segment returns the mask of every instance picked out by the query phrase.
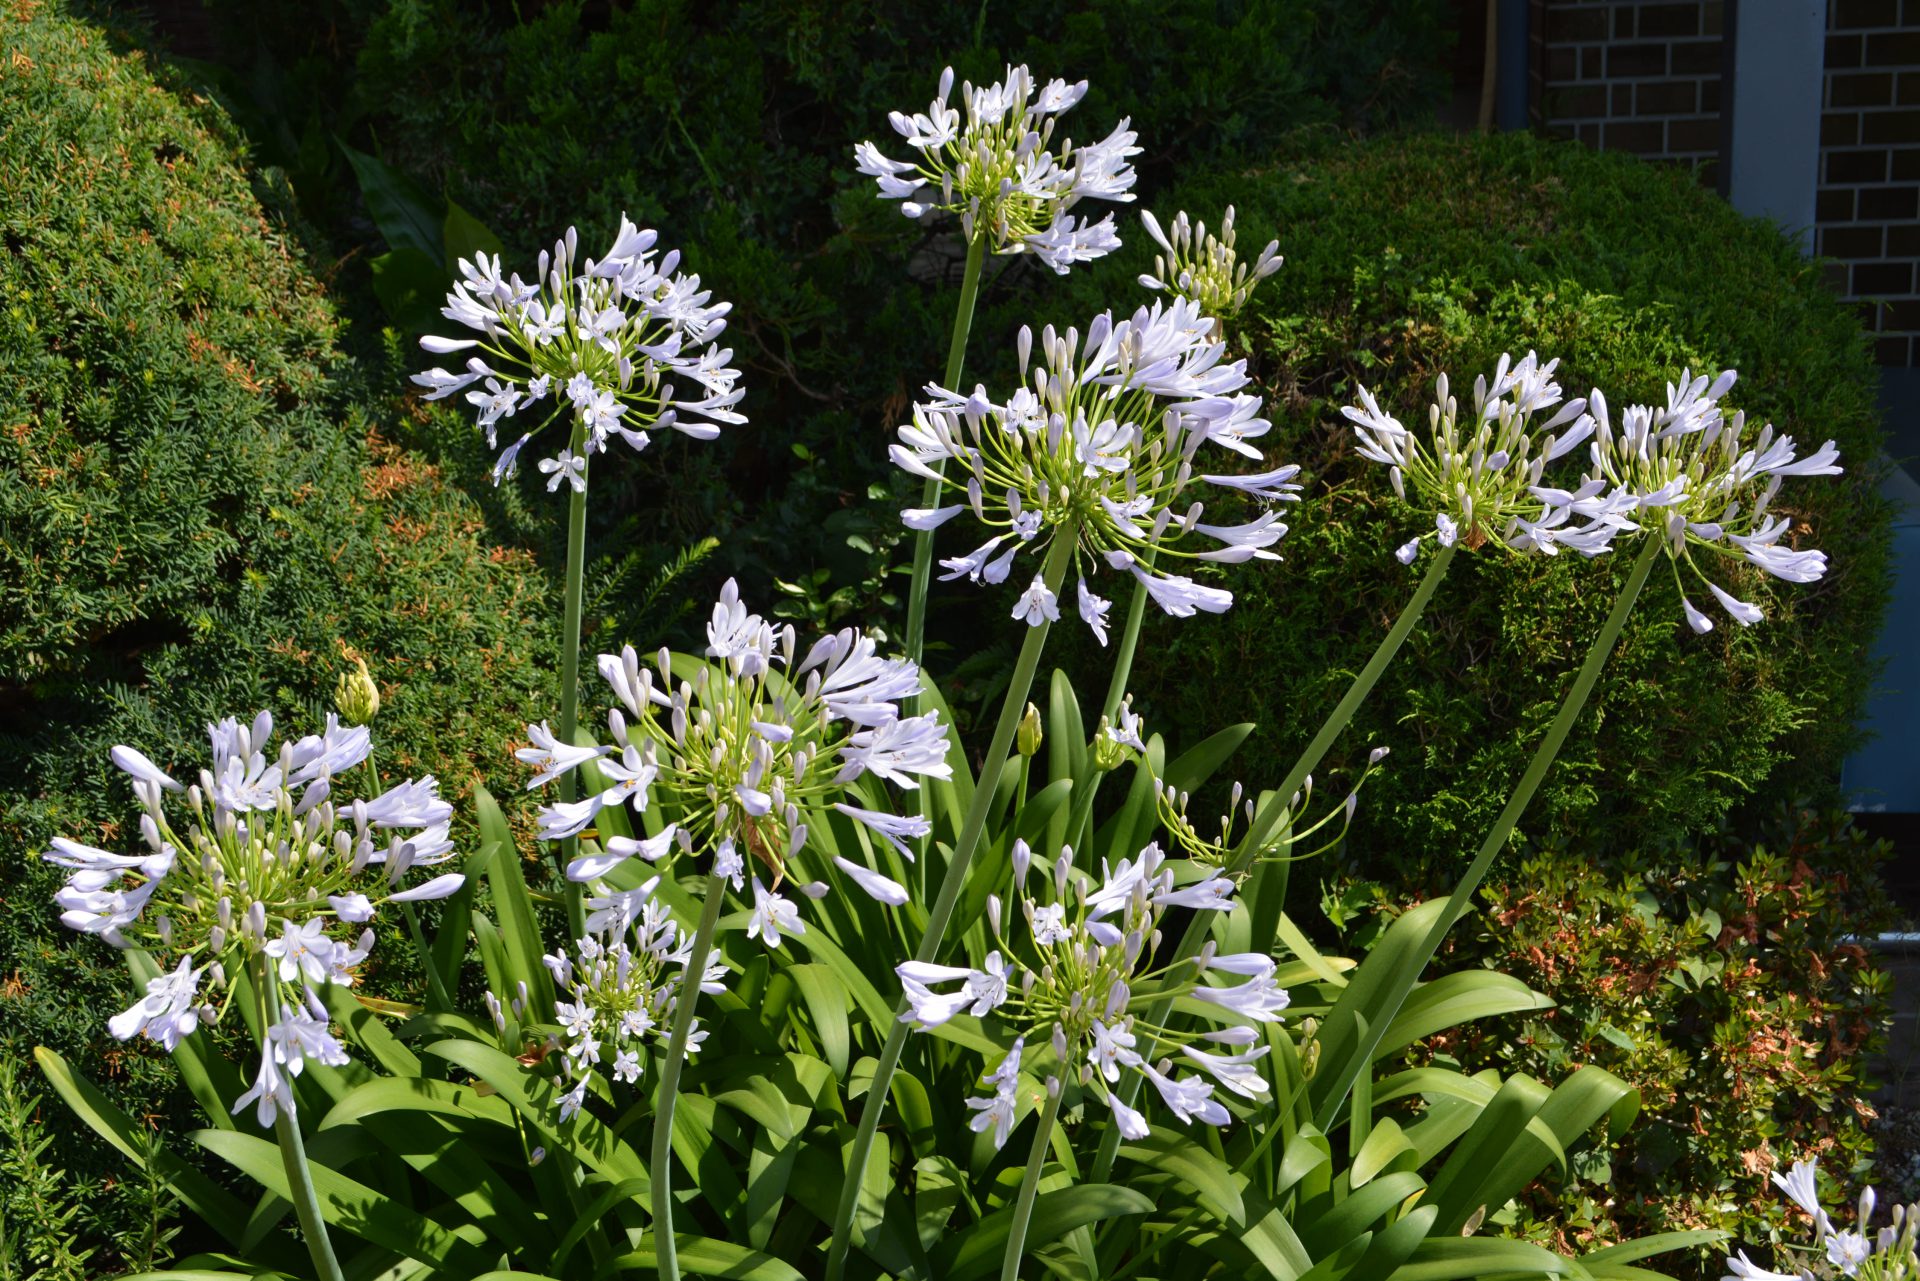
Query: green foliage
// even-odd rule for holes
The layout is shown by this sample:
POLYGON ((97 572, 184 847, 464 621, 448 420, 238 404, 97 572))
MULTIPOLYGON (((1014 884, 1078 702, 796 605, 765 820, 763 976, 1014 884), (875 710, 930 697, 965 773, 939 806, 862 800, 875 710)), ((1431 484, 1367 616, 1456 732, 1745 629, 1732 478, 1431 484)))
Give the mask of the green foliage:
MULTIPOLYGON (((660 233, 734 310, 727 341, 738 349, 753 425, 697 450, 665 444, 596 478, 591 546, 722 537, 710 579, 737 572, 754 589, 781 582, 791 616, 820 620, 898 612, 890 571, 904 560, 898 525, 869 496, 895 484, 883 456, 886 435, 920 385, 941 370, 964 249, 951 225, 928 229, 906 219, 851 168, 855 142, 889 137, 887 111, 924 107, 946 62, 980 83, 1025 59, 1039 75, 1091 81, 1068 131, 1086 141, 1130 115, 1147 151, 1138 164, 1150 185, 1199 163, 1267 156, 1284 125, 1374 127, 1423 116, 1443 81, 1443 6, 1433 1, 1134 0, 1097 6, 888 4, 873 0, 649 0, 627 4, 471 5, 452 0, 218 0, 233 69, 219 81, 267 161, 284 169, 304 208, 344 255, 359 250, 404 180, 437 202, 443 194, 499 234, 519 269, 570 224, 597 245, 625 213, 660 233), (333 136, 391 167, 375 174, 323 141, 333 136)), ((1058 280, 1025 259, 992 263, 974 349, 996 351, 1058 280)), ((433 227, 386 236, 389 261, 368 278, 352 254, 339 279, 349 290, 392 294, 408 324, 400 259, 429 260, 433 227)), ((450 438, 472 434, 470 417, 444 409, 435 425, 450 438)), ((392 373, 420 367, 413 352, 392 373)))
MULTIPOLYGON (((1619 1131, 1639 1108, 1631 1085, 1592 1065, 1549 1085, 1524 1074, 1398 1064, 1407 1045, 1545 1004, 1521 982, 1473 969, 1418 986, 1361 1072, 1354 1098, 1325 1130, 1312 1124, 1309 1094, 1340 1066, 1315 1050, 1313 1027, 1337 1004, 1365 1006, 1433 921, 1433 904, 1404 914, 1359 964, 1296 945, 1280 979, 1295 995, 1288 1024, 1264 1023, 1266 1100, 1227 1099, 1237 1121, 1218 1133, 1165 1124, 1121 1147, 1114 1182, 1088 1180, 1089 1160, 1112 1122, 1105 1106, 1069 1074, 1025 1244, 1049 1274, 1065 1277, 1450 1278, 1520 1275, 1653 1277, 1626 1264, 1714 1238, 1714 1233, 1673 1234, 1573 1256, 1477 1232, 1483 1206, 1504 1204, 1546 1169, 1563 1169, 1591 1133, 1619 1131)), ((470 919, 491 990, 506 999, 499 1025, 440 1010, 389 1023, 343 988, 328 989, 336 1017, 360 1055, 341 1069, 310 1064, 295 1086, 318 1163, 309 1167, 322 1214, 339 1249, 369 1275, 414 1260, 434 1274, 609 1275, 654 1269, 657 1225, 648 1219, 651 1062, 638 1090, 597 1082, 579 1113, 560 1120, 558 1056, 539 1052, 554 1034, 540 905, 524 883, 513 832, 487 792, 475 790, 479 848, 494 897, 470 919)), ((678 1255, 687 1274, 788 1281, 819 1274, 852 1119, 869 1106, 874 1052, 896 1018, 879 986, 922 925, 918 911, 889 914, 865 898, 831 893, 809 909, 806 929, 771 951, 731 927, 718 936, 731 973, 724 992, 701 998, 708 1041, 688 1066, 675 1127, 678 1255)), ((897 1122, 882 1129, 855 1220, 853 1276, 971 1280, 992 1275, 1006 1248, 1022 1143, 1000 1152, 969 1130, 964 1099, 1014 1035, 991 1015, 958 1018, 914 1042, 891 1091, 897 1122)), ((956 736, 953 780, 927 780, 940 860, 975 789, 993 785, 992 822, 972 884, 1005 886, 1015 835, 1031 841, 1042 866, 1061 850, 1051 822, 1068 813, 1082 871, 1133 850, 1157 827, 1155 793, 1168 780, 1199 787, 1231 757, 1239 731, 1172 761, 1157 735, 1121 774, 1128 792, 1104 822, 1069 804, 1099 780, 1072 687, 1056 678, 1049 697, 1048 754, 1020 758, 994 782, 970 777, 956 736)), ((197 1130, 186 1140, 239 1176, 252 1212, 169 1152, 152 1160, 230 1245, 179 1264, 204 1276, 240 1276, 289 1265, 288 1174, 271 1141, 243 1126, 197 1130)), ((131 1123, 55 1054, 40 1051, 39 1064, 64 1101, 111 1146, 124 1147, 131 1123)), ((601 811, 593 841, 632 836, 679 819, 660 798, 637 820, 622 806, 601 811)), ((822 854, 870 857, 862 830, 821 813, 812 840, 822 854)), ((983 893, 958 918, 972 964, 991 946, 983 893)), ((1224 950, 1247 945, 1247 912, 1195 920, 1224 950)), ((692 875, 657 889, 684 925, 699 908, 692 875)), ((1019 1088, 1022 1134, 1045 1092, 1030 1074, 1019 1088)), ((617 888, 633 888, 651 870, 627 863, 608 875, 617 888)), ((206 1100, 211 1120, 225 1119, 225 1097, 206 1100)))
MULTIPOLYGON (((1705 831, 1751 798, 1824 792, 1850 744, 1872 671, 1868 653, 1887 588, 1887 514, 1875 491, 1881 438, 1873 368, 1855 320, 1786 238, 1737 214, 1683 173, 1531 138, 1434 135, 1322 147, 1294 160, 1192 181, 1152 204, 1164 217, 1179 205, 1208 216, 1234 203, 1243 242, 1278 236, 1288 260, 1237 324, 1274 416, 1268 456, 1305 465, 1309 486, 1278 566, 1240 566, 1218 580, 1236 591, 1235 609, 1204 627, 1150 615, 1134 683, 1151 723, 1182 728, 1258 719, 1252 759, 1286 758, 1308 735, 1412 590, 1418 574, 1391 557, 1417 523, 1394 502, 1381 469, 1354 456, 1338 412, 1364 383, 1402 420, 1421 418, 1442 369, 1463 387, 1507 350, 1563 357, 1559 378, 1573 395, 1598 384, 1615 404, 1663 397, 1662 380, 1682 367, 1741 370, 1730 403, 1804 441, 1837 440, 1847 475, 1782 492, 1798 529, 1832 558, 1829 577, 1807 588, 1741 575, 1738 591, 1756 593, 1769 613, 1764 626, 1691 635, 1665 572, 1652 578, 1599 688, 1521 829, 1530 838, 1565 837, 1596 858, 1652 843, 1666 833, 1705 831)), ((1628 569, 1628 557, 1517 559, 1490 549, 1465 558, 1330 763, 1351 765, 1375 743, 1394 747, 1388 775, 1371 784, 1347 854, 1366 876, 1399 877, 1420 893, 1448 884, 1492 820, 1628 569)), ((1082 313, 1095 287, 1075 279, 1075 302, 1047 307, 1056 320, 1082 313)))
MULTIPOLYGON (((1892 850, 1855 830, 1844 815, 1785 808, 1768 821, 1754 845, 1721 832, 1690 845, 1655 848, 1600 869, 1580 854, 1554 849, 1530 856, 1485 892, 1480 920, 1456 932, 1452 965, 1475 960, 1521 979, 1555 1000, 1554 1008, 1479 1026, 1443 1046, 1468 1072, 1485 1065, 1556 1078, 1578 1064, 1603 1066, 1639 1089, 1648 1117, 1624 1138, 1574 1165, 1575 1176, 1538 1189, 1516 1206, 1518 1230, 1535 1239, 1611 1241, 1674 1228, 1722 1227, 1758 1244, 1772 1230, 1797 1241, 1804 1230, 1763 1174, 1813 1156, 1844 1185, 1865 1171, 1871 1150, 1862 1066, 1883 1042, 1889 988, 1858 940, 1890 925, 1891 908, 1877 872, 1892 850)), ((1710 1259, 1701 1275, 1719 1275, 1718 1259, 1710 1259)))
MULTIPOLYGON (((118 741, 184 761, 210 719, 265 707, 307 723, 321 719, 349 647, 365 656, 382 690, 382 767, 392 774, 436 773, 455 795, 502 752, 517 720, 547 703, 548 678, 529 657, 552 649, 546 584, 525 552, 495 546, 482 512, 421 455, 394 443, 414 429, 381 413, 337 348, 340 322, 247 180, 236 130, 210 103, 184 101, 168 74, 117 48, 107 34, 49 8, 7 22, 8 59, 0 75, 0 362, 9 372, 0 389, 0 867, 0 1020, 11 1038, 50 1045, 75 1058, 135 1114, 166 1114, 176 1107, 165 1063, 104 1039, 104 1018, 127 1004, 127 976, 111 953, 60 928, 51 900, 60 878, 37 857, 55 833, 103 845, 128 839, 128 794, 105 754, 118 741)), ((96 1146, 60 1139, 49 1158, 85 1180, 106 1169, 96 1146)))

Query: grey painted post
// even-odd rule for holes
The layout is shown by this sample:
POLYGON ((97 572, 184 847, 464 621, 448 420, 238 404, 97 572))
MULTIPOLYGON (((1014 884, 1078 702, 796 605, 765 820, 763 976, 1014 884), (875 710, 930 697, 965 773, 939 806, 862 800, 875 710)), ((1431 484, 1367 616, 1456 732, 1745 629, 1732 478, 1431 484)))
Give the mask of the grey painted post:
POLYGON ((1770 218, 1798 237, 1804 249, 1811 251, 1819 161, 1819 143, 1827 5, 1825 0, 1731 0, 1738 5, 1737 21, 1731 26, 1734 39, 1728 195, 1732 204, 1743 213, 1770 218))

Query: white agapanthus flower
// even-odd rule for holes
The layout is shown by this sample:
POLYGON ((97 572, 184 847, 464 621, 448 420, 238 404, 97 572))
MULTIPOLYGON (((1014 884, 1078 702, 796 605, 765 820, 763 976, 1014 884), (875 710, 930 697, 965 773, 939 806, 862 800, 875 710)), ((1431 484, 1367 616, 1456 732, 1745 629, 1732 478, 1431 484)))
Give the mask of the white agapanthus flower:
POLYGON ((565 484, 578 493, 587 487, 587 456, 604 451, 616 437, 638 452, 650 444, 650 431, 668 427, 701 441, 717 437, 721 426, 746 422, 736 408, 742 396, 730 349, 717 348, 731 304, 714 301, 697 276, 678 272, 679 251, 656 256, 656 232, 638 229, 625 216, 606 257, 577 264, 577 234, 572 228, 540 257, 534 283, 503 275, 499 257, 479 253, 458 263, 462 278, 453 285, 442 315, 480 335, 466 338, 423 337, 420 345, 432 355, 466 354, 463 370, 437 367, 411 377, 431 401, 463 393, 493 449, 505 431, 509 442, 496 459, 494 482, 515 471, 522 448, 557 418, 577 419, 584 429, 584 451, 572 449, 570 432, 561 433, 559 453, 538 462, 551 493, 565 484))
MULTIPOLYGON (((673 1011, 691 958, 691 938, 653 895, 657 876, 633 891, 611 893, 587 900, 589 934, 575 941, 572 947, 543 958, 558 992, 553 1013, 560 1032, 559 1076, 574 1083, 563 1096, 562 1108, 568 1117, 583 1104, 589 1079, 603 1071, 621 1085, 637 1085, 644 1073, 649 1043, 664 1048, 669 1042, 673 1011)), ((717 994, 725 990, 726 962, 716 950, 709 954, 698 988, 702 993, 717 994)), ((509 1032, 508 1009, 518 1021, 527 1017, 522 996, 505 1005, 489 991, 488 1004, 497 1031, 509 1032)), ((696 1051, 706 1036, 694 1020, 687 1043, 689 1052, 696 1051)))
POLYGON ((167 959, 170 970, 149 981, 139 1001, 108 1021, 108 1031, 122 1042, 141 1035, 170 1051, 200 1026, 218 1021, 230 997, 229 980, 251 963, 263 966, 269 982, 267 1044, 254 1086, 233 1109, 255 1103, 262 1126, 293 1105, 291 1083, 307 1057, 327 1064, 345 1060, 316 991, 332 983, 349 984, 375 942, 370 922, 381 905, 445 898, 464 883, 459 873, 438 875, 406 890, 399 887, 408 873, 443 863, 454 853, 447 827, 452 811, 431 776, 401 783, 369 801, 336 794, 337 776, 365 761, 372 745, 366 727, 342 727, 331 713, 322 732, 272 746, 273 717, 262 711, 248 725, 231 718, 208 726, 213 761, 186 787, 134 747, 115 746, 110 759, 129 776, 144 812, 138 824, 146 850, 125 856, 58 837, 43 857, 70 872, 56 898, 65 925, 119 947, 138 946, 167 959), (184 801, 184 820, 168 814, 168 793, 184 801))
MULTIPOLYGON (((970 512, 992 535, 969 553, 944 559, 945 577, 997 584, 1008 581, 1022 552, 1030 556, 1025 572, 1036 570, 1062 529, 1074 531, 1075 611, 1104 644, 1109 601, 1087 586, 1086 574, 1102 567, 1137 578, 1164 612, 1183 617, 1229 609, 1233 594, 1169 570, 1182 562, 1234 563, 1278 557, 1271 549, 1288 530, 1271 508, 1241 525, 1208 524, 1194 481, 1270 502, 1296 500, 1298 467, 1285 466, 1248 474, 1207 472, 1199 451, 1209 444, 1259 462, 1257 439, 1269 429, 1241 361, 1229 361, 1210 321, 1190 301, 1174 298, 1116 321, 1110 312, 1094 318, 1086 333, 1042 331, 1039 364, 1034 364, 1032 330, 1023 327, 1017 341, 1023 385, 1002 401, 931 386, 889 453, 902 470, 937 481, 950 504, 902 512, 910 529, 931 529, 970 512)), ((1013 611, 1030 626, 1059 617, 1054 590, 1036 578, 1013 611)))
POLYGON ((1169 235, 1149 210, 1141 210, 1141 222, 1162 252, 1156 256, 1153 272, 1137 278, 1144 288, 1175 294, 1192 302, 1206 315, 1222 320, 1232 318, 1246 305, 1259 283, 1279 270, 1283 263, 1277 239, 1269 242, 1252 265, 1239 261, 1235 245, 1234 208, 1227 207, 1218 236, 1208 233, 1205 223, 1193 224, 1184 210, 1175 215, 1169 235))
POLYGON ((1074 1080, 1109 1107, 1122 1134, 1135 1140, 1148 1134, 1145 1116, 1123 1103, 1117 1086, 1124 1072, 1137 1074, 1153 1085, 1166 1108, 1182 1123, 1228 1124, 1232 1115, 1214 1094, 1220 1088, 1254 1102, 1267 1102, 1270 1090, 1257 1065, 1268 1049, 1257 1045, 1257 1025, 1278 1021, 1289 1000, 1274 979, 1275 963, 1262 953, 1217 954, 1210 943, 1194 960, 1156 968, 1152 957, 1161 918, 1167 909, 1232 910, 1232 884, 1210 868, 1182 887, 1157 844, 1102 870, 1099 882, 1074 867, 1072 850, 1063 850, 1037 894, 1030 892, 1035 875, 1028 846, 1015 842, 1011 913, 1003 913, 997 896, 988 902, 993 948, 979 968, 908 961, 896 967, 910 1007, 902 1019, 924 1031, 962 1014, 986 1017, 1019 1033, 1011 1051, 987 1079, 998 1087, 992 1097, 967 1099, 976 1132, 991 1127, 999 1147, 1013 1127, 1023 1052, 1051 1076, 1074 1080), (1211 1027, 1186 1033, 1150 1025, 1137 1014, 1171 995, 1188 997, 1211 1027))
POLYGON ((1009 67, 1004 81, 985 87, 963 84, 960 108, 950 105, 955 76, 951 66, 942 72, 938 95, 923 114, 889 113, 892 127, 918 156, 912 161, 893 160, 868 141, 855 146, 857 171, 874 178, 882 198, 901 200, 904 214, 918 219, 935 210, 959 215, 968 240, 986 234, 996 254, 1031 253, 1059 273, 1120 247, 1111 213, 1098 222, 1069 212, 1084 198, 1129 202, 1135 175, 1129 160, 1141 151, 1126 119, 1102 141, 1076 148, 1070 139, 1052 150, 1056 121, 1086 94, 1086 81, 1071 85, 1056 79, 1038 88, 1027 66, 1009 67))
MULTIPOLYGON (((665 649, 646 667, 632 648, 599 656, 598 669, 618 700, 608 717, 611 745, 560 745, 545 723, 527 727, 532 744, 515 754, 538 771, 528 787, 541 786, 592 760, 609 785, 578 800, 543 806, 536 817, 543 840, 587 834, 605 808, 626 805, 640 815, 657 803, 665 820, 656 835, 641 840, 607 835, 568 864, 568 878, 592 882, 634 857, 664 867, 680 854, 699 852, 742 893, 752 864, 767 869, 770 885, 755 879, 755 934, 776 947, 781 932, 802 933, 796 907, 777 891, 806 866, 807 831, 832 809, 853 820, 911 860, 910 842, 930 830, 924 817, 891 815, 859 804, 850 786, 866 774, 912 791, 923 778, 950 778, 947 734, 937 711, 902 717, 899 703, 919 690, 919 670, 911 661, 881 656, 877 641, 850 628, 821 638, 802 657, 792 625, 779 631, 741 603, 735 582, 726 582, 708 624, 706 658, 690 679, 676 680, 665 649)), ((864 864, 836 854, 833 872, 883 904, 905 903, 905 888, 864 864)), ((826 883, 807 879, 800 888, 814 898, 827 891, 826 883)))
POLYGON ((1861 1190, 1853 1228, 1837 1228, 1819 1202, 1816 1162, 1806 1160, 1796 1161, 1787 1173, 1774 1172, 1770 1180, 1811 1220, 1814 1236, 1813 1245, 1784 1247, 1799 1256, 1800 1266, 1793 1272, 1775 1272, 1753 1263, 1741 1249, 1727 1259, 1726 1281, 1825 1281, 1838 1277, 1870 1278, 1874 1281, 1911 1281, 1920 1275, 1920 1254, 1916 1254, 1916 1230, 1920 1230, 1920 1205, 1892 1205, 1886 1222, 1876 1229, 1874 1224, 1877 1195, 1871 1186, 1861 1190))
POLYGON ((1435 400, 1429 408, 1427 441, 1384 412, 1367 388, 1359 388, 1360 405, 1342 408, 1354 430, 1360 456, 1389 467, 1392 486, 1400 499, 1433 519, 1435 527, 1396 549, 1396 558, 1410 565, 1427 538, 1472 550, 1492 541, 1510 551, 1555 554, 1563 547, 1591 556, 1604 551, 1620 526, 1608 519, 1606 505, 1592 515, 1554 503, 1540 487, 1545 465, 1569 453, 1593 432, 1585 400, 1562 401, 1562 389, 1552 378, 1559 361, 1542 362, 1531 352, 1517 362, 1503 354, 1492 379, 1477 377, 1469 416, 1464 420, 1445 373, 1437 378, 1435 400), (1534 418, 1558 406, 1557 411, 1537 425, 1534 418), (1587 517, 1581 525, 1569 523, 1570 513, 1587 517))
POLYGON ((1683 370, 1677 383, 1668 384, 1665 406, 1632 405, 1613 423, 1604 395, 1595 390, 1588 406, 1595 430, 1589 449, 1591 465, 1578 490, 1536 490, 1559 511, 1612 523, 1618 530, 1664 538, 1687 622, 1697 634, 1712 630, 1713 620, 1690 600, 1682 566, 1743 627, 1762 619, 1761 607, 1738 598, 1715 582, 1694 557, 1697 550, 1728 561, 1744 561, 1778 579, 1799 584, 1818 580, 1827 570, 1825 553, 1797 547, 1790 520, 1768 511, 1785 478, 1840 475, 1837 449, 1831 440, 1802 458, 1793 439, 1767 426, 1750 436, 1743 412, 1726 417, 1720 402, 1736 381, 1736 371, 1725 370, 1712 379, 1683 370))

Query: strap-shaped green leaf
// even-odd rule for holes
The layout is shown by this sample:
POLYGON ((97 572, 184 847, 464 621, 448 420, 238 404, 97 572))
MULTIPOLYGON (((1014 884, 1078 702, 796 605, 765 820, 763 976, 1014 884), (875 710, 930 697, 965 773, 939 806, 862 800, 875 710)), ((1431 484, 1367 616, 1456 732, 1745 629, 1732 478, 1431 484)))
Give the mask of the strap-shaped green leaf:
POLYGON ((851 1041, 848 1013, 852 1002, 847 990, 830 968, 817 963, 792 964, 788 970, 800 992, 821 1045, 826 1061, 843 1080, 848 1070, 851 1041))
MULTIPOLYGON (((136 1163, 141 1159, 140 1126, 59 1055, 44 1047, 35 1047, 35 1059, 50 1085, 75 1114, 111 1146, 136 1163)), ((154 1168, 187 1207, 234 1245, 241 1248, 249 1211, 240 1200, 164 1147, 158 1147, 153 1156, 154 1168)), ((252 1251, 260 1262, 298 1271, 304 1257, 291 1240, 277 1237, 252 1251)))
POLYGON ((501 936, 505 945, 509 979, 527 984, 535 1009, 550 1009, 554 998, 550 976, 541 959, 544 953, 534 906, 521 869, 519 854, 504 815, 490 793, 482 786, 475 786, 473 797, 482 840, 495 846, 486 867, 501 936))
MULTIPOLYGON (((676 1233, 673 1242, 681 1271, 686 1274, 726 1278, 730 1281, 805 1281, 802 1275, 788 1264, 763 1252, 700 1236, 676 1233)), ((595 1273, 597 1278, 637 1271, 655 1272, 658 1267, 653 1235, 648 1233, 641 1235, 636 1251, 615 1258, 595 1273)))
POLYGON ((1222 1221, 1238 1226, 1245 1222, 1245 1207, 1234 1171, 1223 1161, 1186 1136, 1155 1129, 1143 1140, 1121 1146, 1118 1153, 1121 1157, 1180 1179, 1198 1193, 1209 1212, 1222 1221))
POLYGON ((425 1052, 452 1062, 491 1086, 502 1099, 540 1132, 548 1144, 565 1149, 588 1167, 612 1180, 647 1179, 645 1164, 635 1151, 583 1107, 566 1123, 559 1122, 558 1093, 550 1082, 529 1072, 514 1059, 491 1047, 470 1041, 450 1039, 427 1046, 425 1052))
POLYGON ((1240 723, 1216 732, 1168 764, 1164 776, 1165 783, 1181 791, 1190 792, 1199 790, 1226 761, 1230 759, 1256 727, 1254 723, 1240 723))
MULTIPOLYGON (((1152 1201, 1136 1190, 1112 1184, 1082 1184, 1039 1194, 1035 1199, 1025 1245, 1030 1254, 1079 1227, 1126 1215, 1150 1213, 1154 1207, 1152 1201)), ((975 1281, 990 1274, 1003 1258, 1010 1231, 1013 1209, 1010 1205, 975 1224, 970 1229, 953 1236, 932 1254, 936 1274, 950 1281, 975 1281)))
POLYGON ((1467 970, 1439 976, 1412 991, 1373 1052, 1374 1061, 1386 1059, 1420 1040, 1470 1021, 1553 1007, 1554 1002, 1513 977, 1487 970, 1467 970))
MULTIPOLYGON (((411 1258, 455 1275, 477 1275, 489 1269, 490 1256, 478 1243, 485 1235, 475 1228, 452 1231, 442 1228, 430 1216, 418 1214, 361 1183, 311 1160, 308 1166, 322 1215, 329 1225, 390 1252, 411 1258)), ((198 1130, 189 1137, 276 1194, 287 1198, 290 1190, 279 1147, 263 1138, 231 1131, 198 1130)))

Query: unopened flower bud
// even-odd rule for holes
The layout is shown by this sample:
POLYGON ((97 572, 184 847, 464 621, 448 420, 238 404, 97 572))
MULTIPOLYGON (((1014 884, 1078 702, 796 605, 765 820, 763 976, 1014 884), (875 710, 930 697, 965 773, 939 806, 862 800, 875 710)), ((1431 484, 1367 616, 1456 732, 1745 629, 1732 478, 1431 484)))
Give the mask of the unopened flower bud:
POLYGON ((1111 733, 1108 720, 1103 716, 1092 745, 1092 757, 1095 768, 1103 772, 1111 771, 1126 761, 1126 750, 1111 733))
POLYGON ((1030 758, 1037 754, 1044 740, 1044 735, 1041 718, 1037 706, 1029 702, 1016 734, 1016 748, 1021 756, 1030 758))
POLYGON ((377 685, 372 678, 364 658, 356 654, 352 657, 356 669, 340 676, 336 685, 334 699, 336 708, 350 725, 363 725, 369 723, 379 712, 381 701, 377 685))

